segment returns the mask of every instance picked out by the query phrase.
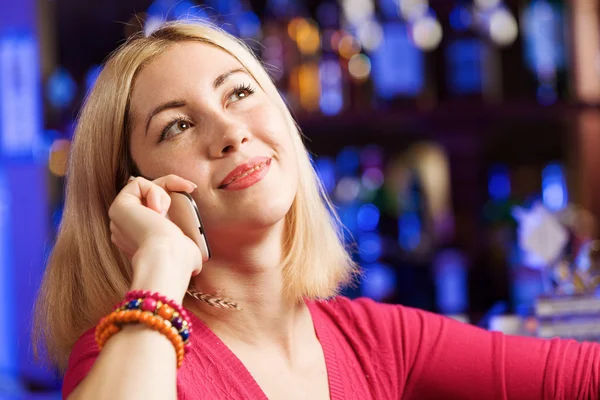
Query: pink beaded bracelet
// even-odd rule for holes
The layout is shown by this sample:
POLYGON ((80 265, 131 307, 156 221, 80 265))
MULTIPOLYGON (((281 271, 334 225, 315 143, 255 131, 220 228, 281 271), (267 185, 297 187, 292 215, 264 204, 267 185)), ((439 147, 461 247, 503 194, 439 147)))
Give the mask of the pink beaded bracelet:
POLYGON ((150 298, 168 305, 174 309, 185 319, 189 321, 189 317, 185 309, 181 305, 166 297, 157 292, 153 292, 146 290, 134 290, 127 293, 125 297, 126 301, 140 298, 143 299, 150 298))

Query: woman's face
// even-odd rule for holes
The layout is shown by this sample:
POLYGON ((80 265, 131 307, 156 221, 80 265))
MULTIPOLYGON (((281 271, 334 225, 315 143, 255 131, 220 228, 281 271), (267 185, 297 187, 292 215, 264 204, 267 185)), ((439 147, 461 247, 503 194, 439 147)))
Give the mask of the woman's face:
POLYGON ((131 154, 141 173, 147 177, 155 178, 174 173, 199 185, 192 195, 197 203, 209 236, 214 235, 242 233, 247 230, 262 229, 281 221, 290 208, 296 193, 298 177, 297 162, 291 135, 281 111, 233 56, 213 46, 194 42, 185 42, 175 44, 144 68, 137 78, 132 94, 131 105, 133 126, 130 142, 131 154))

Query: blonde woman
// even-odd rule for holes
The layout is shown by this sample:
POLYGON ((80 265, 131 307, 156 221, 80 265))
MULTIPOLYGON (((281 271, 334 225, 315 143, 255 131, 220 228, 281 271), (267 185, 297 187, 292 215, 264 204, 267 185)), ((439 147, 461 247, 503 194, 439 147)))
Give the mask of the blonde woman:
POLYGON ((335 297, 339 287, 350 281, 357 270, 344 248, 330 206, 312 169, 297 126, 264 69, 241 42, 211 26, 178 22, 164 25, 150 36, 133 38, 114 53, 105 66, 80 115, 70 159, 64 217, 45 276, 37 310, 38 329, 44 336, 50 356, 65 373, 63 396, 69 399, 402 399, 599 398, 600 350, 596 344, 511 337, 491 333, 416 309, 335 297), (197 245, 167 218, 171 191, 190 192, 201 212, 214 257, 205 266, 197 245), (243 309, 224 308, 232 304, 222 299, 231 299, 243 309), (198 298, 185 294, 190 286, 198 298))

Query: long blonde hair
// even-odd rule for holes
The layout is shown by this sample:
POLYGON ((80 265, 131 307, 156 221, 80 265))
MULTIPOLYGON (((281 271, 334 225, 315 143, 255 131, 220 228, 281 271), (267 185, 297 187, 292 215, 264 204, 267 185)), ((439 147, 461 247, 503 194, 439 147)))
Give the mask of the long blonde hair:
POLYGON ((165 24, 148 36, 137 34, 115 51, 105 64, 80 113, 69 159, 66 183, 66 197, 62 221, 53 251, 49 260, 36 306, 36 338, 43 341, 53 363, 64 371, 72 347, 79 336, 97 323, 100 317, 109 312, 112 306, 123 298, 131 283, 132 271, 129 261, 110 241, 108 209, 130 174, 135 174, 136 168, 129 152, 129 120, 130 96, 135 80, 141 69, 175 42, 195 41, 215 46, 229 53, 241 63, 283 112, 293 137, 299 166, 299 182, 296 197, 286 217, 284 277, 284 292, 292 299, 333 297, 341 286, 351 281, 357 268, 344 247, 339 221, 312 166, 299 129, 272 81, 260 62, 243 42, 212 25, 195 22, 171 22, 165 24))

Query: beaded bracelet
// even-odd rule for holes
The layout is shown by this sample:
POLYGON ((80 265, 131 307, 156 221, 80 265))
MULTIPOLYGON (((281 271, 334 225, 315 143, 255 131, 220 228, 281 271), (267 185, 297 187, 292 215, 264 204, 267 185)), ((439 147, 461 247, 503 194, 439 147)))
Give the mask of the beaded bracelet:
POLYGON ((185 320, 189 321, 189 317, 187 313, 183 307, 179 304, 158 293, 145 290, 135 290, 128 292, 125 296, 125 301, 142 298, 152 298, 163 303, 168 305, 177 311, 185 320))
POLYGON ((113 311, 134 310, 139 309, 143 311, 148 311, 161 317, 169 321, 178 331, 187 348, 189 343, 189 335, 193 332, 191 323, 187 312, 178 304, 155 292, 143 291, 133 291, 126 294, 125 301, 118 305, 113 311))
POLYGON ((98 345, 99 349, 102 349, 106 342, 115 334, 120 331, 123 324, 137 323, 141 323, 154 330, 158 331, 169 339, 173 345, 175 349, 177 357, 177 368, 181 368, 185 354, 185 347, 184 342, 176 328, 172 326, 170 321, 160 316, 147 311, 143 311, 139 310, 128 310, 114 311, 110 314, 102 319, 95 330, 95 339, 98 345))
POLYGON ((146 298, 142 299, 136 299, 130 300, 116 308, 114 311, 138 310, 152 313, 153 315, 157 315, 170 322, 177 331, 186 345, 189 343, 189 337, 192 332, 191 323, 185 319, 175 310, 168 305, 150 298, 146 298))

